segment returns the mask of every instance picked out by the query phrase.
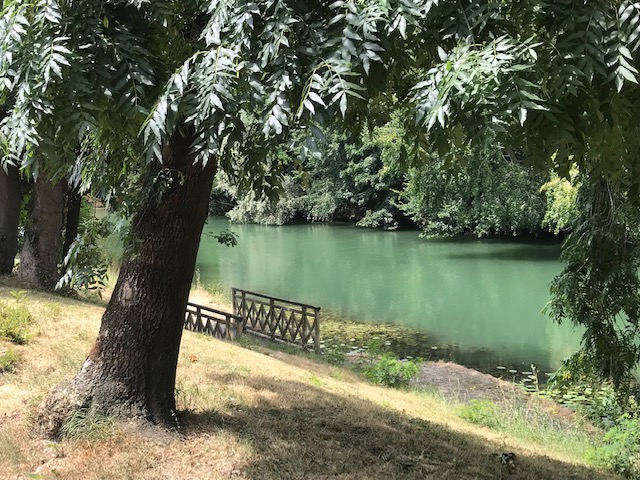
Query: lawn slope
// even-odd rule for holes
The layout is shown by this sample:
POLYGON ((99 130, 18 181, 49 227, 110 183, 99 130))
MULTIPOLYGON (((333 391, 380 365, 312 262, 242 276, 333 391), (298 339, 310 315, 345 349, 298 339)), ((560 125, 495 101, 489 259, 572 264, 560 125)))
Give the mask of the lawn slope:
POLYGON ((0 287, 0 300, 12 305, 21 302, 33 315, 32 337, 28 344, 14 347, 20 358, 15 373, 0 374, 0 478, 111 479, 334 479, 576 479, 615 478, 581 464, 580 459, 542 442, 529 443, 462 422, 447 402, 426 393, 394 390, 371 385, 348 370, 317 363, 308 358, 267 350, 255 351, 188 332, 184 334, 179 363, 177 389, 180 429, 179 435, 131 424, 116 423, 105 439, 52 441, 33 435, 31 425, 34 408, 54 384, 74 374, 81 365, 97 333, 103 306, 32 292, 17 300, 9 287, 0 287), (504 452, 516 452, 516 472, 510 473, 494 456, 504 452))

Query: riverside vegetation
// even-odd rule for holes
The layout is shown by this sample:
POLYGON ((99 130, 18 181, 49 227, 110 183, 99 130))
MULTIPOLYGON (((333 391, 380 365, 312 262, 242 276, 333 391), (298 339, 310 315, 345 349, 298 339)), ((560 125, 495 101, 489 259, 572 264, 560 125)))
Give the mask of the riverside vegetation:
MULTIPOLYGON (((532 400, 521 402, 513 392, 505 388, 503 401, 461 404, 443 397, 427 386, 394 389, 375 385, 349 367, 328 364, 329 355, 321 357, 297 351, 286 353, 246 339, 239 346, 184 331, 176 388, 179 428, 177 433, 110 420, 97 409, 80 410, 65 423, 60 441, 46 441, 33 432, 32 413, 49 388, 80 367, 86 350, 97 333, 103 306, 35 292, 26 293, 19 301, 11 295, 11 287, 0 287, 3 312, 28 312, 27 343, 11 344, 18 357, 12 369, 0 374, 0 472, 7 478, 97 479, 102 478, 284 478, 433 478, 441 479, 502 478, 510 472, 498 461, 503 453, 516 453, 516 470, 513 478, 617 478, 599 469, 597 457, 584 453, 628 448, 634 432, 626 428, 624 438, 609 432, 603 444, 601 429, 589 426, 581 416, 563 417, 532 400)), ((364 371, 393 372, 398 365, 390 353, 377 360, 375 349, 382 351, 385 345, 378 342, 359 368, 364 371)), ((629 415, 616 424, 619 431, 634 422, 629 415)), ((201 291, 193 293, 210 302, 217 300, 201 291)), ((622 463, 620 450, 609 458, 622 463)), ((2 339, 0 352, 6 352, 7 339, 2 339)), ((632 475, 624 464, 617 470, 632 475)))

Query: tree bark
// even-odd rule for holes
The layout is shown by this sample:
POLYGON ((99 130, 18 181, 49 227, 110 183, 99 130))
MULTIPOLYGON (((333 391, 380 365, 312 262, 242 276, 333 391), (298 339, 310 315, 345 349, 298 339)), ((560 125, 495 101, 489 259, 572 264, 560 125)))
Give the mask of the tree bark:
POLYGON ((58 264, 60 259, 61 249, 61 238, 63 225, 64 199, 64 188, 62 183, 53 184, 47 176, 40 174, 33 187, 29 211, 29 221, 25 228, 24 244, 20 254, 20 264, 18 270, 18 276, 21 281, 29 285, 47 290, 53 290, 59 278, 58 264))
POLYGON ((76 188, 67 190, 67 209, 65 227, 65 238, 62 251, 62 260, 66 257, 72 244, 75 240, 78 234, 82 201, 82 197, 76 188))
POLYGON ((21 185, 21 180, 16 166, 7 165, 7 172, 0 166, 0 274, 8 274, 12 272, 18 248, 18 238, 20 211, 22 198, 21 185))
POLYGON ((159 174, 172 182, 160 198, 152 194, 132 220, 132 235, 138 247, 124 260, 112 297, 103 316, 98 338, 82 369, 71 382, 57 386, 38 409, 39 426, 49 435, 56 436, 67 417, 79 408, 97 407, 109 415, 127 418, 141 418, 163 426, 176 427, 175 410, 175 377, 185 309, 194 272, 201 233, 207 217, 208 202, 217 165, 212 159, 205 167, 195 163, 190 148, 192 138, 175 133, 163 151, 163 161, 148 178, 147 187, 159 174))

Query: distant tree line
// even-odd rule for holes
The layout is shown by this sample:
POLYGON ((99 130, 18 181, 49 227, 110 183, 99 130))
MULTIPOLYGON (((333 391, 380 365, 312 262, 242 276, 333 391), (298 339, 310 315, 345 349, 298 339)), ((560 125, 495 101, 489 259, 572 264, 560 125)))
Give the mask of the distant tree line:
POLYGON ((319 152, 300 163, 294 153, 282 147, 275 153, 281 163, 288 162, 287 172, 283 178, 281 195, 274 201, 251 192, 240 192, 224 174, 218 176, 211 196, 210 209, 213 215, 227 215, 233 222, 281 225, 296 222, 349 221, 361 227, 394 230, 400 228, 420 228, 426 236, 470 236, 559 234, 566 231, 575 213, 576 188, 571 182, 550 173, 545 175, 529 163, 522 152, 508 151, 496 143, 490 134, 479 145, 458 150, 459 160, 454 169, 435 153, 424 162, 406 169, 401 160, 404 132, 398 118, 392 118, 389 122, 361 133, 346 133, 335 128, 326 133, 326 141, 319 145, 319 152))

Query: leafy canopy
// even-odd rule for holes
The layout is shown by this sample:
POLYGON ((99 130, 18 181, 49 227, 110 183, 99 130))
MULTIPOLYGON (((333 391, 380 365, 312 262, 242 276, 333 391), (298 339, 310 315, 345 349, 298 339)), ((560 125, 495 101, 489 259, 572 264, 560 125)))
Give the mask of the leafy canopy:
POLYGON ((638 328, 638 281, 629 282, 630 295, 618 295, 616 290, 591 307, 602 310, 590 317, 585 294, 637 277, 634 226, 626 214, 616 215, 617 204, 637 205, 640 191, 638 53, 640 42, 640 3, 615 0, 376 0, 301 1, 287 0, 187 0, 180 2, 140 0, 4 0, 0 20, 0 138, 8 160, 36 173, 39 168, 66 169, 75 161, 77 143, 97 143, 109 152, 109 169, 134 173, 144 172, 149 162, 162 161, 162 147, 177 129, 194 132, 193 148, 202 164, 214 159, 242 189, 277 190, 279 164, 266 156, 273 146, 290 140, 287 132, 296 125, 304 125, 307 133, 297 145, 303 156, 316 149, 323 122, 338 115, 354 126, 366 119, 370 100, 393 84, 400 102, 407 110, 409 148, 402 152, 406 158, 426 159, 435 148, 451 166, 459 160, 455 152, 492 131, 500 144, 521 149, 566 178, 573 164, 585 176, 583 205, 590 205, 583 230, 590 234, 572 237, 568 246, 567 285, 579 286, 593 279, 587 290, 554 288, 556 317, 589 324, 585 345, 617 373, 630 367, 640 355, 634 339, 638 328), (605 270, 599 270, 601 255, 586 238, 604 246, 616 244, 605 270), (608 360, 619 346, 625 354, 622 362, 608 360), (601 201, 601 193, 609 191, 616 204, 601 201), (562 303, 566 297, 582 306, 562 303))

